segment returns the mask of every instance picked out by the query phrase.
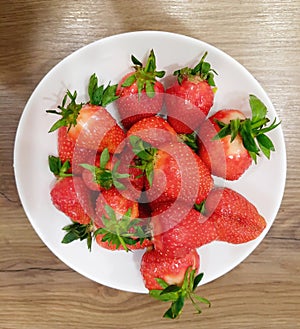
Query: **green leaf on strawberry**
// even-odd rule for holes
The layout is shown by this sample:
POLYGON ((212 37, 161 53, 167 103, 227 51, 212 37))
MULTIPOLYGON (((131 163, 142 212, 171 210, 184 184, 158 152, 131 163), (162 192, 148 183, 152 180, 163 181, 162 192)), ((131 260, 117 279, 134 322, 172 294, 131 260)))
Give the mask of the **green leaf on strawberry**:
POLYGON ((57 177, 68 177, 73 175, 71 173, 67 173, 70 168, 70 161, 68 160, 64 162, 63 163, 59 157, 52 156, 48 156, 48 162, 50 171, 57 177))
POLYGON ((186 144, 195 152, 197 153, 198 149, 197 139, 197 135, 194 131, 193 133, 187 134, 178 134, 179 138, 186 144))
MULTIPOLYGON (((72 126, 75 127, 77 123, 77 119, 80 111, 84 104, 82 103, 76 103, 77 91, 72 94, 68 89, 63 99, 62 104, 58 106, 58 110, 46 110, 47 114, 48 113, 56 114, 62 117, 52 125, 49 132, 53 132, 61 127, 66 126, 70 130, 72 126), (70 100, 68 104, 67 103, 68 97, 70 100)), ((116 94, 117 85, 112 85, 108 84, 104 89, 104 85, 98 86, 98 77, 94 74, 90 77, 88 89, 88 93, 90 97, 90 104, 95 105, 103 106, 104 107, 118 98, 116 94)))
POLYGON ((88 248, 91 251, 93 232, 93 225, 92 221, 88 224, 82 224, 75 222, 71 224, 64 227, 62 228, 67 232, 61 242, 65 244, 71 243, 72 242, 76 240, 80 240, 81 241, 86 239, 88 248))
POLYGON ((187 78, 192 80, 194 76, 195 77, 199 77, 202 81, 207 81, 210 86, 215 87, 214 75, 216 74, 217 76, 217 72, 213 69, 211 67, 210 63, 204 61, 206 57, 208 53, 209 52, 205 52, 204 54, 197 65, 193 68, 185 67, 175 71, 173 75, 177 76, 177 80, 180 85, 184 79, 187 78))
POLYGON ((137 243, 142 242, 145 237, 145 233, 143 232, 142 228, 139 224, 141 220, 139 218, 131 219, 131 209, 129 208, 125 214, 121 218, 117 218, 117 215, 113 209, 109 205, 105 205, 105 210, 107 214, 102 216, 103 227, 98 228, 94 233, 94 237, 99 234, 103 235, 102 240, 103 242, 107 242, 111 245, 115 246, 117 250, 122 244, 122 246, 126 252, 130 251, 129 246, 137 243))
POLYGON ((156 78, 161 78, 165 75, 165 71, 156 71, 156 60, 155 55, 153 50, 151 50, 146 64, 145 66, 134 56, 132 54, 131 59, 134 65, 135 72, 127 77, 127 79, 123 82, 122 87, 129 87, 136 82, 137 84, 138 94, 140 95, 142 92, 144 90, 149 98, 154 98, 155 94, 154 86, 156 82, 156 78))
POLYGON ((195 203, 194 205, 194 209, 201 213, 201 214, 205 214, 206 210, 205 205, 205 200, 199 203, 195 203))
POLYGON ((231 136, 231 142, 235 139, 237 135, 240 135, 243 141, 243 145, 248 151, 255 163, 257 162, 257 156, 259 156, 261 151, 269 160, 271 152, 276 150, 270 138, 264 134, 276 128, 281 122, 276 123, 276 117, 274 120, 268 127, 267 125, 270 120, 266 117, 267 113, 267 109, 263 102, 254 95, 249 95, 249 103, 251 108, 252 114, 252 118, 247 118, 243 120, 239 119, 230 120, 230 123, 226 124, 218 120, 215 120, 221 129, 213 138, 214 140, 221 139, 228 135, 231 136))
POLYGON ((166 318, 174 319, 178 317, 182 312, 184 305, 185 300, 189 298, 191 302, 199 315, 202 311, 198 303, 203 303, 208 305, 210 308, 211 304, 210 301, 205 298, 198 296, 195 292, 195 290, 199 284, 203 277, 203 273, 196 275, 196 270, 192 270, 190 266, 186 271, 183 282, 181 286, 175 285, 174 284, 170 285, 162 279, 158 278, 156 280, 160 285, 163 289, 161 290, 157 289, 149 291, 150 296, 161 301, 166 302, 171 302, 170 308, 162 315, 166 318))
POLYGON ((93 175, 93 180, 99 185, 105 189, 109 189, 113 186, 121 190, 125 189, 125 185, 118 180, 126 177, 127 178, 131 175, 127 174, 123 174, 118 172, 118 168, 120 164, 120 160, 113 166, 112 171, 106 168, 107 164, 110 159, 110 155, 108 150, 106 147, 102 152, 100 158, 100 163, 99 167, 93 165, 87 164, 80 164, 80 166, 90 171, 93 175))
POLYGON ((154 158, 157 152, 157 149, 153 147, 148 143, 144 141, 138 137, 132 134, 129 138, 131 146, 132 146, 132 150, 134 153, 138 158, 135 167, 141 169, 145 174, 150 186, 152 186, 154 173, 154 158))
POLYGON ((102 85, 98 86, 98 79, 95 73, 90 77, 88 88, 88 92, 90 99, 90 104, 97 105, 105 107, 106 106, 110 103, 119 98, 116 94, 117 85, 112 85, 108 84, 104 89, 104 85, 102 85))
POLYGON ((62 104, 57 108, 60 110, 46 110, 47 113, 58 114, 56 115, 61 115, 61 119, 60 119, 53 124, 49 131, 50 132, 52 132, 63 126, 67 126, 69 130, 72 126, 76 126, 77 122, 77 118, 81 109, 83 105, 82 103, 76 103, 77 93, 75 90, 73 94, 68 90, 67 90, 66 94, 63 99, 62 104), (70 101, 66 107, 66 104, 69 97, 70 101))

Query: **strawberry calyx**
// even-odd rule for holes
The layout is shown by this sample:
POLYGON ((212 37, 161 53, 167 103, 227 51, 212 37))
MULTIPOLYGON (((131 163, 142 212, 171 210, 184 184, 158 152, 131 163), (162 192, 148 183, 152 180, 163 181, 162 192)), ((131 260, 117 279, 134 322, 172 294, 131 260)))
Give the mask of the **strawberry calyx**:
POLYGON ((120 97, 116 95, 117 85, 118 84, 112 85, 110 85, 110 83, 105 87, 102 85, 98 86, 98 79, 95 73, 90 77, 88 88, 88 92, 90 99, 89 103, 93 105, 97 105, 105 107, 106 106, 119 98, 120 97))
POLYGON ((196 153, 197 153, 199 146, 198 148, 197 137, 196 131, 192 133, 182 134, 178 134, 178 136, 182 142, 183 142, 187 145, 196 153))
POLYGON ((106 147, 102 152, 100 158, 100 162, 99 166, 96 166, 85 163, 86 164, 80 164, 80 166, 90 171, 93 175, 93 181, 102 187, 107 190, 114 186, 118 189, 123 190, 125 189, 125 185, 118 180, 126 177, 127 179, 130 175, 128 174, 123 174, 118 172, 118 168, 120 164, 120 161, 117 161, 115 165, 113 166, 112 171, 106 168, 107 164, 110 159, 110 155, 108 150, 106 147))
POLYGON ((55 110, 46 110, 47 113, 58 114, 56 115, 61 115, 61 118, 53 124, 48 132, 52 132, 56 130, 61 127, 65 126, 68 127, 68 131, 72 126, 76 126, 77 122, 77 118, 81 109, 83 105, 83 103, 76 103, 77 92, 75 90, 73 94, 68 89, 63 99, 62 104, 58 106, 59 111, 55 110), (66 107, 66 104, 69 97, 70 101, 66 107))
POLYGON ((165 71, 156 71, 156 60, 155 55, 153 49, 150 52, 148 59, 145 66, 133 55, 131 57, 132 62, 134 65, 135 72, 131 75, 125 79, 126 80, 122 83, 122 87, 130 87, 133 83, 137 83, 138 94, 141 95, 142 91, 144 90, 149 98, 153 98, 155 95, 155 91, 154 86, 157 81, 156 77, 157 78, 161 78, 165 75, 165 71))
POLYGON ((160 278, 156 278, 156 280, 164 290, 155 289, 149 291, 150 296, 161 301, 167 302, 171 302, 170 308, 164 313, 163 318, 176 319, 182 312, 184 305, 185 300, 188 299, 191 301, 198 314, 203 313, 198 303, 203 303, 208 305, 210 308, 211 304, 210 301, 205 298, 201 297, 195 293, 195 290, 199 284, 203 277, 203 273, 196 275, 196 270, 190 267, 186 270, 183 282, 181 286, 173 284, 169 285, 167 282, 160 278))
MULTIPOLYGON (((77 91, 72 94, 68 89, 63 99, 62 104, 58 106, 58 110, 46 110, 47 114, 48 113, 56 114, 61 116, 61 118, 53 124, 48 132, 53 132, 59 128, 64 126, 68 127, 68 132, 72 126, 75 127, 77 123, 77 119, 80 111, 85 103, 76 103, 77 91), (71 101, 67 104, 68 97, 71 101)), ((90 99, 89 103, 95 105, 102 106, 104 107, 118 98, 116 94, 117 85, 112 85, 108 84, 105 88, 104 85, 98 86, 98 78, 94 73, 90 78, 89 82, 88 91, 90 99)))
POLYGON ((215 121, 221 129, 213 138, 213 140, 221 139, 228 135, 231 136, 231 142, 235 139, 237 135, 241 136, 244 146, 248 151, 252 159, 257 163, 257 156, 260 156, 260 151, 270 160, 271 151, 275 151, 275 148, 270 138, 265 134, 268 132, 276 128, 281 122, 276 123, 276 118, 268 127, 267 125, 270 120, 266 117, 267 109, 263 102, 254 95, 249 95, 249 102, 252 113, 252 118, 229 120, 231 121, 227 124, 215 119, 215 121))
POLYGON ((131 251, 130 246, 138 243, 140 241, 141 245, 145 238, 145 233, 140 225, 141 219, 137 218, 131 219, 131 208, 128 209, 124 215, 120 218, 118 218, 116 213, 109 205, 105 205, 105 209, 107 216, 103 214, 102 219, 103 227, 98 228, 94 233, 95 238, 99 234, 103 235, 102 242, 107 242, 118 249, 122 245, 125 251, 131 251))
POLYGON ((173 76, 177 76, 177 80, 180 85, 182 84, 183 80, 187 79, 191 81, 194 81, 195 79, 199 79, 203 81, 207 81, 210 86, 215 87, 214 75, 218 73, 215 70, 211 68, 211 64, 207 62, 204 61, 208 53, 209 52, 205 52, 204 54, 197 65, 193 68, 185 67, 178 70, 174 71, 173 76))
POLYGON ((53 156, 49 155, 51 156, 48 156, 48 163, 50 171, 57 177, 61 177, 60 178, 73 176, 71 172, 70 174, 68 171, 70 168, 71 167, 69 159, 63 162, 61 160, 59 157, 53 156))
POLYGON ((145 174, 150 186, 152 186, 154 173, 154 162, 155 156, 157 152, 157 148, 152 147, 151 144, 148 143, 144 141, 140 138, 132 134, 129 138, 131 146, 132 146, 132 150, 137 157, 137 159, 135 159, 135 167, 143 171, 144 175, 145 174))
POLYGON ((202 214, 205 215, 206 211, 205 204, 206 200, 203 200, 203 201, 199 203, 195 203, 193 208, 202 214))
POLYGON ((86 224, 82 224, 73 221, 73 223, 69 225, 63 227, 62 229, 67 232, 63 238, 61 242, 62 243, 67 244, 72 242, 76 240, 80 240, 81 241, 86 239, 87 241, 87 245, 90 252, 91 250, 92 242, 94 227, 92 220, 90 223, 86 224))

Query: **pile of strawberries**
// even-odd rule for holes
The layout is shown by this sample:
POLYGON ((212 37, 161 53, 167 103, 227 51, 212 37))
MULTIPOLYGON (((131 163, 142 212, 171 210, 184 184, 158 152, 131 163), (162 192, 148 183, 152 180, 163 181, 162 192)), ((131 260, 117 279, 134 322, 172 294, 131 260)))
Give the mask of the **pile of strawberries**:
POLYGON ((62 243, 69 243, 77 239, 86 240, 89 250, 94 239, 103 249, 131 251, 144 248, 140 271, 151 296, 163 301, 171 301, 171 306, 163 315, 168 318, 175 318, 181 314, 185 298, 190 298, 197 311, 202 312, 197 303, 210 304, 208 300, 196 295, 195 291, 204 273, 198 273, 200 263, 197 248, 216 240, 235 244, 244 243, 258 237, 266 226, 265 220, 245 197, 231 189, 215 186, 213 176, 218 176, 228 180, 238 180, 262 152, 268 159, 275 146, 265 134, 279 125, 275 121, 268 125, 267 108, 254 94, 249 97, 252 117, 248 118, 238 109, 223 109, 209 117, 209 112, 213 105, 216 88, 214 78, 217 74, 205 60, 206 52, 194 68, 185 67, 174 71, 174 82, 166 88, 159 80, 166 72, 156 70, 156 59, 152 49, 145 65, 132 55, 133 69, 115 85, 99 85, 97 76, 93 74, 90 78, 88 89, 89 101, 85 103, 76 103, 77 93, 68 91, 58 109, 46 111, 59 115, 60 119, 51 127, 49 133, 58 130, 58 156, 49 155, 49 165, 57 180, 50 190, 53 205, 73 221, 62 229, 67 231, 62 243), (116 108, 118 121, 107 110, 107 105, 113 102, 116 108))

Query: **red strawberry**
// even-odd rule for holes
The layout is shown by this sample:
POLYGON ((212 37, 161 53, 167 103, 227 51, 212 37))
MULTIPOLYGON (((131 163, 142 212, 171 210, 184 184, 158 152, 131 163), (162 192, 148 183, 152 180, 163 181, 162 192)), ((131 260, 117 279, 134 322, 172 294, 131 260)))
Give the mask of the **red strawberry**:
POLYGON ((133 150, 139 158, 140 163, 138 167, 144 170, 147 177, 146 184, 146 194, 152 207, 162 202, 174 202, 178 199, 187 202, 190 207, 195 203, 200 203, 205 199, 213 185, 213 181, 207 168, 201 160, 186 144, 178 142, 174 143, 167 143, 162 145, 160 149, 152 148, 136 137, 132 135, 130 139, 133 146, 133 150))
POLYGON ((183 282, 186 270, 190 267, 198 272, 199 266, 199 256, 196 250, 192 250, 183 257, 177 259, 164 256, 160 254, 157 250, 153 249, 145 252, 142 258, 141 267, 140 269, 145 283, 146 288, 150 290, 157 289, 162 289, 161 285, 156 281, 156 278, 162 279, 169 284, 181 285, 183 282))
POLYGON ((175 131, 168 123, 166 120, 161 117, 157 116, 152 116, 140 120, 133 125, 127 132, 127 138, 133 135, 139 137, 139 138, 155 147, 158 147, 163 144, 167 142, 174 142, 178 141, 177 133, 175 131))
POLYGON ((212 116, 201 125, 198 135, 199 143, 199 155, 210 169, 213 175, 219 176, 231 180, 235 180, 239 179, 252 163, 252 160, 256 161, 261 150, 267 158, 270 158, 270 152, 275 150, 273 143, 265 134, 267 132, 277 127, 274 121, 270 126, 265 127, 269 120, 266 116, 267 110, 265 106, 257 97, 250 95, 250 106, 252 110, 252 119, 246 118, 241 111, 232 109, 228 110, 221 110, 212 116))
POLYGON ((57 180, 50 193, 53 204, 57 209, 61 211, 72 220, 73 223, 62 228, 67 232, 62 241, 62 243, 69 243, 75 240, 86 240, 89 250, 91 250, 92 238, 94 227, 93 225, 94 209, 91 199, 91 195, 80 177, 75 177, 69 172, 70 166, 69 160, 62 162, 59 157, 49 156, 48 159, 49 167, 52 173, 56 176, 57 180))
POLYGON ((117 102, 118 111, 123 125, 127 130, 136 122, 143 118, 155 115, 161 110, 163 102, 164 88, 162 84, 156 79, 164 77, 165 71, 156 71, 156 58, 152 49, 145 66, 132 55, 131 59, 134 65, 135 71, 127 74, 122 78, 117 87, 116 95, 120 97, 117 102))
POLYGON ((194 208, 187 207, 184 203, 178 202, 174 205, 170 203, 159 204, 157 208, 152 213, 152 219, 151 223, 153 228, 153 238, 154 248, 160 253, 172 258, 183 257, 192 249, 200 247, 217 239, 217 234, 213 221, 207 218, 194 208))
POLYGON ((59 210, 61 211, 73 221, 82 224, 86 224, 90 223, 93 216, 93 208, 91 200, 91 197, 87 188, 81 177, 66 177, 57 180, 55 184, 50 193, 53 205, 59 210))
POLYGON ((122 183, 124 184, 125 188, 122 192, 123 195, 133 200, 138 200, 144 187, 144 183, 145 179, 142 170, 136 167, 136 163, 137 159, 136 155, 133 152, 131 148, 126 146, 120 154, 120 159, 119 172, 129 176, 122 179, 122 183))
POLYGON ((70 164, 70 169, 69 171, 75 174, 80 174, 84 169, 78 165, 84 163, 91 157, 94 151, 84 148, 76 147, 76 152, 74 152, 76 144, 73 139, 70 138, 67 132, 67 127, 62 127, 58 129, 58 155, 62 162, 69 160, 70 164))
POLYGON ((173 73, 177 77, 177 81, 166 90, 165 102, 168 116, 167 120, 176 131, 178 133, 188 134, 193 132, 201 123, 205 118, 213 104, 214 98, 214 92, 212 88, 215 86, 214 79, 214 75, 215 71, 211 69, 210 63, 204 62, 204 60, 207 55, 207 51, 197 65, 193 69, 186 67, 178 70, 173 73))
POLYGON ((200 157, 210 170, 212 174, 230 180, 236 180, 245 172, 252 163, 252 159, 249 153, 243 145, 241 136, 237 135, 233 141, 231 141, 231 136, 227 135, 221 139, 213 140, 214 136, 220 131, 220 128, 215 120, 218 120, 226 124, 233 120, 237 119, 244 120, 245 118, 242 112, 235 110, 223 110, 218 112, 211 117, 200 126, 198 137, 199 137, 199 155, 200 157))
POLYGON ((171 307, 164 313, 164 317, 173 319, 178 317, 182 312, 185 300, 190 299, 198 314, 202 312, 198 304, 199 303, 204 303, 210 306, 210 302, 206 299, 196 295, 195 290, 203 277, 203 273, 197 274, 199 267, 199 256, 195 250, 192 250, 182 258, 171 258, 163 256, 154 249, 145 252, 142 258, 140 270, 144 280, 146 288, 149 289, 149 295, 163 302, 171 301, 171 307))
POLYGON ((246 199, 245 197, 231 189, 227 188, 215 188, 210 193, 205 203, 205 208, 208 216, 210 216, 210 220, 214 222, 218 236, 218 240, 236 244, 244 243, 257 238, 266 227, 266 221, 258 212, 255 206, 246 199))
POLYGON ((126 214, 126 213, 130 208, 130 218, 138 218, 139 213, 138 210, 138 204, 136 201, 125 198, 116 188, 112 187, 111 189, 102 191, 98 198, 96 202, 96 217, 95 221, 101 225, 103 215, 107 216, 108 214, 105 208, 107 204, 111 208, 112 208, 116 215, 117 219, 121 217, 126 214))
POLYGON ((115 120, 107 111, 104 107, 105 106, 117 98, 114 94, 117 87, 108 85, 104 90, 103 86, 98 87, 98 81, 95 75, 92 75, 90 79, 89 87, 90 103, 83 105, 82 103, 78 104, 76 102, 77 93, 72 94, 69 90, 64 98, 61 106, 58 106, 59 111, 53 110, 48 110, 47 113, 53 113, 63 116, 50 128, 49 133, 63 126, 68 127, 68 137, 74 141, 79 148, 85 148, 100 152, 107 147, 110 153, 114 153, 119 144, 124 140, 125 134, 115 120), (66 107, 67 98, 70 97, 70 102, 66 107))
POLYGON ((138 244, 139 248, 144 247, 143 242, 146 237, 142 227, 141 221, 139 218, 138 202, 130 200, 121 195, 117 189, 111 187, 111 189, 101 192, 96 202, 96 214, 95 223, 98 228, 95 232, 96 240, 100 246, 113 250, 124 248, 127 251, 133 248, 133 245, 138 244))

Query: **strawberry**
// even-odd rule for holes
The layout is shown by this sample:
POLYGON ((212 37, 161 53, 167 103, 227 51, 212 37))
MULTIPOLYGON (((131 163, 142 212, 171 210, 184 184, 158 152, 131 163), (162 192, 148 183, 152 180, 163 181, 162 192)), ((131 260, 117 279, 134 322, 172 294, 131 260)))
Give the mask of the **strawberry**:
POLYGON ((210 305, 210 302, 206 299, 196 295, 195 290, 203 277, 203 273, 197 274, 199 267, 199 256, 195 249, 192 250, 182 258, 170 258, 160 254, 154 249, 145 252, 142 258, 140 270, 144 280, 146 288, 149 289, 149 294, 154 298, 164 302, 171 301, 171 307, 164 313, 164 317, 173 319, 178 317, 182 312, 185 301, 188 297, 199 314, 202 312, 196 301, 210 305))
POLYGON ((198 135, 199 143, 199 155, 210 169, 213 175, 219 176, 231 180, 238 180, 253 162, 257 162, 257 156, 259 156, 261 151, 268 158, 270 158, 270 152, 275 150, 273 143, 265 134, 279 126, 274 121, 270 126, 265 125, 270 121, 266 116, 267 110, 264 104, 254 95, 250 95, 249 101, 252 112, 252 119, 246 118, 241 111, 232 109, 219 111, 213 115, 201 125, 198 135))
POLYGON ((94 151, 76 146, 76 144, 73 139, 70 138, 67 132, 67 127, 63 126, 58 129, 58 155, 62 162, 66 162, 68 160, 70 163, 70 167, 69 171, 75 174, 81 174, 84 169, 78 165, 85 162, 94 154, 94 151))
POLYGON ((107 147, 110 153, 114 153, 116 149, 125 137, 125 133, 117 123, 113 117, 109 114, 105 108, 106 105, 118 98, 115 95, 116 86, 112 86, 108 85, 104 90, 104 86, 98 86, 98 78, 93 74, 90 79, 89 88, 90 102, 86 104, 77 104, 76 102, 77 92, 72 93, 67 91, 61 106, 57 106, 59 110, 47 110, 47 112, 57 114, 63 117, 53 124, 49 131, 52 132, 61 127, 65 126, 68 128, 67 133, 69 138, 80 148, 85 148, 100 152, 107 147), (70 101, 66 107, 68 97, 70 101))
POLYGON ((133 135, 139 137, 139 138, 155 147, 158 147, 163 144, 167 142, 174 142, 178 141, 178 137, 176 131, 170 126, 166 120, 161 117, 157 116, 152 116, 140 120, 137 122, 128 130, 127 135, 128 138, 133 135))
POLYGON ((141 221, 139 218, 138 202, 127 199, 115 188, 111 188, 111 189, 103 191, 96 200, 96 212, 95 223, 98 228, 94 234, 99 245, 112 250, 120 249, 131 250, 133 245, 139 243, 139 247, 141 247, 145 238, 145 234, 142 228, 141 221))
POLYGON ((120 98, 117 101, 117 106, 121 121, 125 129, 129 129, 133 124, 143 118, 155 115, 161 110, 163 102, 164 92, 164 86, 156 79, 164 77, 165 71, 156 71, 156 60, 153 49, 151 50, 145 67, 144 65, 132 55, 131 57, 135 71, 127 73, 120 81, 115 94, 120 98))
POLYGON ((159 204, 157 208, 152 211, 152 219, 151 221, 153 233, 153 240, 154 248, 160 253, 166 256, 175 258, 182 257, 191 250, 200 247, 217 239, 217 232, 214 223, 211 219, 207 218, 194 208, 187 207, 183 202, 176 202, 176 204, 167 203, 159 204))
POLYGON ((120 160, 119 171, 128 176, 121 180, 124 185, 125 189, 121 191, 123 195, 132 200, 138 200, 144 187, 144 183, 145 179, 142 170, 136 167, 137 156, 133 153, 131 147, 125 146, 119 156, 120 160))
POLYGON ((146 183, 146 194, 152 208, 159 203, 164 202, 174 202, 178 199, 187 202, 191 207, 195 203, 200 203, 205 199, 213 185, 212 178, 207 168, 199 157, 185 144, 180 142, 172 143, 166 143, 159 149, 152 147, 135 136, 131 136, 130 139, 135 154, 137 154, 139 161, 138 167, 144 171, 147 178, 146 183))
POLYGON ((52 188, 50 194, 53 204, 56 208, 62 212, 71 219, 72 223, 62 228, 67 232, 66 234, 61 242, 66 244, 76 240, 87 240, 88 249, 91 250, 93 227, 93 223, 92 219, 94 216, 94 211, 91 199, 91 196, 85 185, 80 177, 73 176, 70 172, 70 164, 69 160, 62 162, 59 157, 49 156, 48 161, 50 171, 55 175, 57 179, 55 184, 52 188))
POLYGON ((150 290, 157 289, 162 289, 159 283, 156 279, 161 279, 165 281, 169 284, 174 284, 181 285, 183 282, 185 273, 188 267, 193 267, 191 268, 198 271, 199 267, 199 256, 196 250, 192 250, 183 257, 178 259, 167 257, 161 254, 155 249, 150 249, 143 254, 142 260, 140 269, 145 283, 146 288, 150 290))
POLYGON ((65 177, 58 180, 56 182, 50 193, 53 205, 67 216, 73 221, 82 224, 89 224, 93 215, 93 208, 91 200, 91 197, 87 188, 81 177, 72 176, 74 177, 65 177))
POLYGON ((215 188, 210 193, 205 203, 206 215, 210 216, 210 220, 214 222, 218 236, 218 240, 236 244, 244 243, 257 238, 266 227, 266 221, 258 212, 255 206, 239 193, 229 188, 215 188))
POLYGON ((112 158, 106 147, 101 154, 102 155, 97 154, 95 161, 95 165, 87 163, 80 164, 84 169, 82 173, 82 177, 88 188, 95 191, 101 191, 109 189, 113 186, 119 189, 125 189, 125 185, 118 180, 126 178, 130 175, 126 174, 118 173, 118 169, 120 162, 120 160, 114 164, 112 162, 112 158))
POLYGON ((203 56, 198 64, 193 68, 184 67, 172 73, 178 77, 174 84, 167 88, 166 91, 165 101, 167 110, 167 120, 176 131, 177 133, 184 134, 192 133, 200 124, 205 118, 213 104, 214 98, 214 86, 215 88, 214 75, 215 71, 212 69, 210 64, 204 61, 204 60, 207 55, 207 51, 203 56))

